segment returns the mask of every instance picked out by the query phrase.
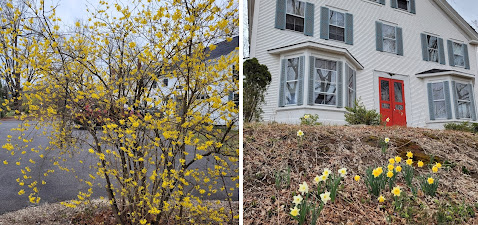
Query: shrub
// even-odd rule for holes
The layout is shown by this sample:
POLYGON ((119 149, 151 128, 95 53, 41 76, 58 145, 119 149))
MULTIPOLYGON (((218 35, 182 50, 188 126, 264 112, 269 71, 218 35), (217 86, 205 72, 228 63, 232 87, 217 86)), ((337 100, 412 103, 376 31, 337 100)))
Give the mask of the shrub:
POLYGON ((248 59, 243 64, 244 71, 243 94, 244 122, 258 121, 262 112, 261 106, 264 102, 264 94, 267 88, 271 81, 271 75, 268 70, 267 66, 260 64, 256 58, 248 59))
POLYGON ((452 130, 463 131, 467 132, 478 133, 478 123, 462 122, 460 123, 448 123, 444 125, 444 128, 447 130, 452 130))
POLYGON ((381 123, 381 115, 374 110, 367 110, 364 105, 359 101, 361 100, 356 100, 354 106, 355 107, 345 107, 347 111, 345 115, 345 121, 352 125, 360 124, 371 125, 380 125, 381 123))

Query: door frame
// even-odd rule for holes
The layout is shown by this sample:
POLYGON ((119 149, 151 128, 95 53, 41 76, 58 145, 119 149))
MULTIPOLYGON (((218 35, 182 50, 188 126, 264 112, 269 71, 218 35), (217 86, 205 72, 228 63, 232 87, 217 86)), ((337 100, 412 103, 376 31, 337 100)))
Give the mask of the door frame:
MULTIPOLYGON (((397 74, 378 70, 373 70, 373 87, 371 87, 373 90, 373 95, 374 107, 380 114, 380 101, 379 78, 381 77, 390 79, 399 80, 403 81, 404 88, 403 93, 404 91, 405 106, 406 120, 407 126, 413 120, 415 116, 411 112, 411 107, 414 101, 414 100, 411 96, 410 76, 401 74, 397 74)), ((423 95, 419 91, 417 97, 423 95)))

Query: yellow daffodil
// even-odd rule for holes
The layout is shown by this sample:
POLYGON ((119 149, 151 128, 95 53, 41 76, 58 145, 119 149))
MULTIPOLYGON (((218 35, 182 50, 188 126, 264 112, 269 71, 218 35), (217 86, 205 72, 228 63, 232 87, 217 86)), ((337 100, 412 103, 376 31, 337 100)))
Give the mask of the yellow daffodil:
POLYGON ((395 162, 394 158, 390 158, 389 161, 389 163, 393 165, 395 162))
POLYGON ((400 191, 400 186, 396 186, 396 188, 395 186, 391 192, 394 196, 400 196, 401 190, 400 191))
POLYGON ((423 167, 424 164, 420 159, 417 164, 419 168, 420 167, 423 167))
POLYGON ((327 177, 328 177, 331 172, 328 168, 325 168, 323 172, 323 175, 327 177))
POLYGON ((410 158, 406 160, 406 164, 410 165, 411 166, 413 162, 414 161, 410 158))
POLYGON ((407 152, 406 156, 409 158, 413 158, 413 153, 411 152, 407 152))
POLYGON ((382 167, 379 167, 373 170, 373 174, 375 178, 381 175, 383 171, 382 167))
POLYGON ((389 170, 387 173, 387 177, 391 178, 392 176, 393 178, 394 173, 393 172, 389 170))
POLYGON ((390 171, 394 169, 394 165, 392 164, 388 164, 387 169, 388 167, 389 172, 390 171))
POLYGON ((384 140, 385 143, 389 143, 390 139, 391 138, 386 137, 384 140))
POLYGON ((327 204, 328 201, 331 200, 330 196, 330 192, 326 192, 322 194, 320 194, 321 200, 325 203, 323 204, 327 204))
POLYGON ((427 181, 428 181, 428 184, 433 184, 434 183, 434 179, 431 177, 429 177, 427 181))
POLYGON ((313 183, 316 184, 318 184, 322 179, 320 178, 322 177, 317 175, 314 179, 313 183))
POLYGON ((432 171, 435 173, 439 172, 438 171, 438 167, 436 165, 432 167, 432 171))
POLYGON ((293 209, 292 207, 291 210, 290 214, 295 217, 296 216, 300 215, 299 214, 299 210, 296 205, 293 209))
POLYGON ((396 156, 395 159, 396 162, 399 163, 401 162, 402 158, 400 156, 396 156))
POLYGON ((303 199, 301 195, 298 195, 293 197, 293 202, 296 206, 300 204, 301 203, 303 199))
POLYGON ((310 115, 309 114, 305 114, 304 117, 304 119, 309 119, 310 117, 310 115))
POLYGON ((303 194, 308 193, 308 186, 306 182, 304 180, 303 184, 299 185, 299 193, 300 191, 302 195, 305 195, 303 194))
POLYGON ((390 122, 390 118, 388 116, 386 120, 387 123, 390 122))
POLYGON ((320 178, 321 180, 319 181, 324 181, 325 182, 326 181, 328 177, 325 175, 324 175, 320 176, 320 178))
POLYGON ((302 130, 298 130, 300 131, 297 131, 297 135, 298 137, 302 137, 304 134, 302 130))
POLYGON ((360 180, 360 176, 359 175, 355 175, 354 180, 358 182, 360 180))
POLYGON ((435 165, 436 167, 441 168, 442 167, 441 163, 438 163, 438 161, 435 165))
POLYGON ((401 166, 397 166, 395 169, 397 172, 401 172, 402 168, 401 166))
POLYGON ((381 195, 378 197, 378 201, 381 203, 383 203, 385 201, 385 197, 384 199, 383 195, 381 195))
POLYGON ((345 177, 347 173, 346 170, 346 168, 342 168, 338 170, 338 174, 339 173, 341 177, 345 177))

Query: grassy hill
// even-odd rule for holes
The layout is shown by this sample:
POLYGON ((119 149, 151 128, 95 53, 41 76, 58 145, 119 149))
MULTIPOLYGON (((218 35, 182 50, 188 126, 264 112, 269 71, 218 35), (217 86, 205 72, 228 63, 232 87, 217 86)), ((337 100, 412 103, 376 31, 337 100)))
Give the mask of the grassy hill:
POLYGON ((347 168, 347 175, 341 184, 335 202, 328 202, 319 216, 317 224, 478 224, 478 136, 471 133, 413 128, 373 126, 314 126, 252 123, 244 125, 244 224, 298 224, 290 215, 290 208, 294 207, 293 196, 298 194, 299 184, 307 182, 310 190, 314 190, 313 178, 327 168, 337 174, 337 170, 343 167, 347 168), (414 153, 412 165, 415 169, 415 176, 412 185, 418 189, 415 197, 405 182, 402 173, 398 173, 396 183, 402 190, 399 207, 395 206, 391 192, 387 187, 381 192, 386 200, 380 204, 377 198, 368 193, 364 180, 367 168, 383 167, 387 172, 388 159, 399 155, 404 159, 400 164, 404 166, 407 152, 414 153), (431 167, 438 161, 442 166, 435 176, 439 177, 436 196, 425 195, 420 188, 418 177, 432 174, 431 167), (380 142, 386 137, 390 137, 389 148, 383 154, 380 142), (298 129, 304 132, 303 138, 298 138, 297 133, 298 129), (425 166, 417 168, 417 160, 423 161, 425 166), (358 182, 353 179, 356 174, 362 176, 358 182))

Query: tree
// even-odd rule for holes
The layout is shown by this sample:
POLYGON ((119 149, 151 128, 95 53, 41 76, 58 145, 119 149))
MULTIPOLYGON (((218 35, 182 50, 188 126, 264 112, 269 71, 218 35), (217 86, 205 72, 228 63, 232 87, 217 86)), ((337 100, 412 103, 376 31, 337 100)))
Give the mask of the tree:
MULTIPOLYGON (((80 192, 77 200, 65 205, 72 207, 89 200, 95 180, 103 178, 113 214, 119 224, 164 224, 174 219, 178 224, 193 223, 231 223, 239 215, 232 210, 231 196, 238 185, 238 159, 237 110, 233 101, 226 100, 229 93, 237 88, 237 81, 233 80, 233 66, 237 68, 238 58, 237 51, 212 61, 208 57, 210 52, 221 39, 230 41, 237 32, 238 22, 237 1, 217 2, 213 0, 175 1, 136 1, 132 3, 99 1, 99 5, 91 10, 93 16, 85 23, 76 22, 74 30, 61 33, 60 18, 55 17, 55 6, 48 14, 43 10, 47 7, 42 0, 36 4, 25 2, 39 27, 30 30, 43 38, 39 40, 23 38, 23 42, 32 41, 33 51, 30 55, 21 54, 14 59, 18 62, 27 62, 39 75, 39 80, 25 87, 21 96, 24 104, 37 119, 31 122, 21 115, 23 122, 18 130, 25 133, 31 124, 38 128, 54 127, 50 135, 52 147, 34 149, 42 156, 54 151, 56 156, 49 160, 61 170, 75 171, 67 166, 68 155, 87 151, 97 158, 96 173, 81 180, 91 188, 84 192, 80 192), (229 201, 229 209, 211 210, 215 203, 203 201, 204 197, 221 191, 226 197, 222 200, 229 201), (212 161, 212 166, 206 171, 199 171, 193 167, 205 160, 212 161), (163 79, 174 80, 174 85, 155 87, 163 79), (87 131, 85 137, 81 137, 73 130, 82 126, 87 131), (234 187, 227 186, 226 182, 234 182, 234 187), (199 220, 188 219, 195 214, 199 220), (83 149, 81 145, 87 145, 89 149, 83 149), (222 128, 216 124, 225 124, 222 128)), ((31 187, 30 202, 39 203, 38 188, 42 182, 33 180, 27 175, 17 180, 31 187)), ((24 145, 7 144, 3 146, 9 151, 23 151, 24 145)), ((24 143, 31 143, 29 139, 23 137, 24 143)))
POLYGON ((254 120, 259 120, 262 112, 260 106, 264 101, 264 94, 267 88, 271 81, 271 75, 268 70, 267 66, 260 64, 256 58, 255 58, 244 61, 244 73, 243 98, 244 122, 250 122, 254 120))

